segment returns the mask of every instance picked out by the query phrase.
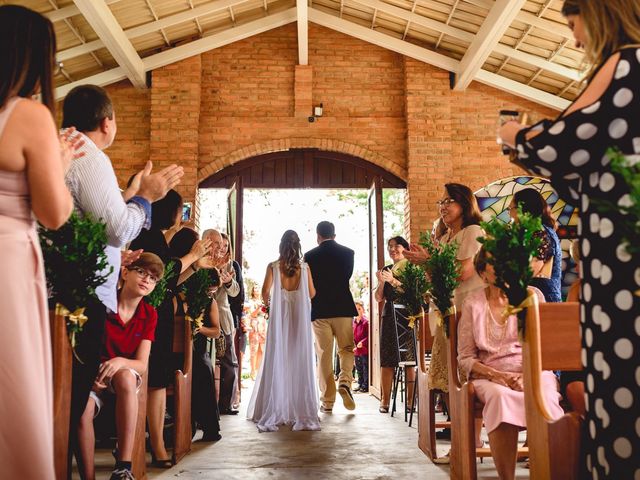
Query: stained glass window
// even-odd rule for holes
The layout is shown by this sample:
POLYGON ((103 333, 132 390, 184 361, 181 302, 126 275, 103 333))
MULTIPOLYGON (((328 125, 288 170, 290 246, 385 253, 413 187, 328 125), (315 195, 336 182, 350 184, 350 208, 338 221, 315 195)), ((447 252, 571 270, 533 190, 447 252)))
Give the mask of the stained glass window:
POLYGON ((528 188, 535 188, 541 193, 551 208, 552 213, 559 223, 557 233, 560 238, 563 252, 563 294, 566 295, 566 290, 577 278, 574 262, 570 258, 569 251, 571 240, 576 238, 579 215, 578 209, 560 199, 547 180, 541 178, 529 176, 521 176, 517 177, 508 177, 490 184, 475 192, 485 222, 495 217, 504 222, 510 222, 508 207, 511 202, 513 194, 520 190, 528 188))

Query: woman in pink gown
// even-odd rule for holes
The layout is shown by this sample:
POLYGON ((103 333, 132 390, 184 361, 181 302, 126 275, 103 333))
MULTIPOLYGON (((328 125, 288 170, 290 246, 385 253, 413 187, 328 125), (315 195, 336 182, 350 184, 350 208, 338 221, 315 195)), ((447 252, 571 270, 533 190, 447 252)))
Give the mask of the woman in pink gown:
MULTIPOLYGON (((525 405, 522 378, 522 348, 518 339, 517 318, 514 314, 503 320, 502 313, 509 302, 503 292, 494 285, 495 277, 492 265, 488 264, 485 251, 481 249, 475 257, 475 267, 477 272, 487 284, 486 288, 473 291, 465 299, 458 328, 458 360, 461 367, 472 381, 477 395, 484 405, 483 420, 489 435, 489 444, 500 479, 513 479, 515 475, 518 430, 526 427, 525 405)), ((559 404, 559 396, 555 375, 550 371, 545 371, 542 378, 546 403, 555 419, 563 415, 563 411, 559 404)), ((530 286, 537 293, 539 303, 545 302, 542 292, 530 286)))
POLYGON ((68 218, 72 210, 72 199, 64 183, 64 170, 71 160, 74 146, 65 140, 59 141, 54 121, 53 73, 55 48, 55 35, 51 22, 39 14, 19 6, 0 6, 0 13, 0 138, 0 283, 0 305, 3 313, 0 319, 0 459, 1 477, 9 479, 55 479, 53 444, 53 403, 51 353, 44 268, 37 235, 35 218, 47 228, 59 228, 68 218), (30 98, 40 92, 43 105, 30 98))

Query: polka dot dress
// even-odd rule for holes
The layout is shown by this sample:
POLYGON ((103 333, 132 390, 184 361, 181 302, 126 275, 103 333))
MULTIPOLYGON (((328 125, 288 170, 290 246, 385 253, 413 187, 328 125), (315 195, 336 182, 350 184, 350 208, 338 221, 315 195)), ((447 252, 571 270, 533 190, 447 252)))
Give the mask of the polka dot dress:
POLYGON ((534 173, 549 177, 553 186, 564 200, 580 208, 581 268, 583 280, 581 296, 582 360, 585 369, 587 410, 582 440, 581 478, 606 479, 640 479, 640 297, 633 293, 640 288, 640 261, 627 254, 617 227, 624 217, 621 212, 602 213, 595 207, 598 199, 606 199, 621 206, 630 204, 629 189, 619 175, 612 172, 606 150, 616 145, 632 161, 640 162, 640 49, 622 49, 611 83, 599 100, 586 107, 559 118, 555 122, 541 121, 542 132, 527 142, 524 131, 518 135, 517 146, 520 161, 534 173))

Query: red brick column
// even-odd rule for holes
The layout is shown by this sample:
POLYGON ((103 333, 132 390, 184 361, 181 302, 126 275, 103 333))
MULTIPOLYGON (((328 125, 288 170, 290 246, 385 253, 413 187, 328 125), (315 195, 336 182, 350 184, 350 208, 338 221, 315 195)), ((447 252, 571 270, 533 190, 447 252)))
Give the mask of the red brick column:
POLYGON ((185 201, 194 201, 197 185, 197 172, 199 149, 199 126, 201 103, 201 57, 198 55, 174 64, 169 65, 153 71, 151 93, 150 144, 150 158, 156 170, 173 163, 184 166, 185 174, 177 189, 183 196, 185 201))
POLYGON ((430 66, 418 61, 405 57, 405 77, 407 140, 407 192, 405 208, 405 230, 412 242, 418 241, 419 233, 431 230, 433 220, 437 217, 436 200, 441 197, 444 183, 451 181, 453 170, 451 159, 452 150, 451 135, 451 107, 448 77, 448 72, 430 66))

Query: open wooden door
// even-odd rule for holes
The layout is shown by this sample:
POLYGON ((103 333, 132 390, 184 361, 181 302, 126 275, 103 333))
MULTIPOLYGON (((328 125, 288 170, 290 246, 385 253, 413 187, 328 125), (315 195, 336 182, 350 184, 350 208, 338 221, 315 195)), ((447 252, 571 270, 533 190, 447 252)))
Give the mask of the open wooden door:
POLYGON ((382 199, 382 178, 376 175, 369 191, 368 200, 369 228, 369 237, 370 241, 369 250, 370 257, 369 268, 370 311, 369 334, 369 377, 370 391, 375 397, 380 398, 381 381, 380 372, 380 317, 382 304, 376 301, 374 297, 374 290, 376 286, 376 272, 384 266, 383 212, 382 199))
POLYGON ((229 190, 227 198, 227 230, 233 250, 235 258, 239 265, 242 265, 242 243, 243 221, 243 198, 242 177, 237 176, 235 181, 229 190))

